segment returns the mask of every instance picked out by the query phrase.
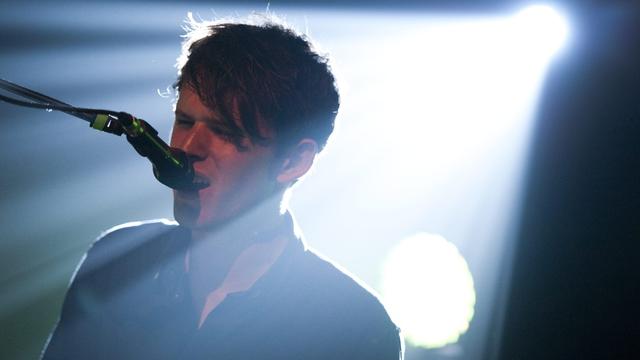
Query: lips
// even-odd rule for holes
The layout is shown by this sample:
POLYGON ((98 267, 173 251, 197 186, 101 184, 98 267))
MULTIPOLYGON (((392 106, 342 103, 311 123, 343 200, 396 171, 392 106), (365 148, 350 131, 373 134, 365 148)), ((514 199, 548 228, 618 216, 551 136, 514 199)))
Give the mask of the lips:
POLYGON ((210 186, 211 184, 207 177, 200 173, 196 172, 189 186, 178 189, 176 189, 175 193, 178 197, 186 199, 190 199, 197 198, 199 191, 206 188, 210 186))
POLYGON ((210 182, 207 177, 206 177, 200 173, 196 172, 194 176, 193 182, 194 186, 195 189, 200 190, 210 186, 210 182))

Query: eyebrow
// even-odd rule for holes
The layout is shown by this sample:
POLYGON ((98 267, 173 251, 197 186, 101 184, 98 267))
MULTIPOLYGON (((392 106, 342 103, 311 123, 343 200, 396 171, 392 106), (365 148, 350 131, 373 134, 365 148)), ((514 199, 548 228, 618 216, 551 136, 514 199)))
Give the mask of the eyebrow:
POLYGON ((175 116, 177 117, 181 117, 190 120, 194 120, 195 122, 195 119, 191 116, 177 109, 174 112, 175 116))
MULTIPOLYGON (((201 120, 211 129, 217 132, 223 133, 227 135, 243 137, 247 135, 241 128, 228 123, 224 118, 208 117, 201 120)), ((174 111, 176 118, 182 118, 191 121, 196 122, 197 120, 193 117, 185 113, 177 109, 174 111)))
MULTIPOLYGON (((184 118, 195 122, 197 119, 190 115, 181 111, 182 110, 175 109, 174 113, 176 117, 184 118)), ((217 124, 224 123, 226 122, 222 119, 214 117, 207 117, 202 119, 202 121, 211 124, 217 124)))

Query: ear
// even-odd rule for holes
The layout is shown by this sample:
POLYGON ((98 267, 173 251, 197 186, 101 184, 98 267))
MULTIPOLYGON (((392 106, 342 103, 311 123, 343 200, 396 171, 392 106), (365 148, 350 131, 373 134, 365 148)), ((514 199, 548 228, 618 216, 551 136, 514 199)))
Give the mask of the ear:
POLYGON ((278 183, 287 185, 297 180, 308 172, 312 165, 318 152, 318 145, 314 140, 306 138, 301 140, 298 144, 289 151, 282 160, 282 165, 278 173, 277 178, 278 183))

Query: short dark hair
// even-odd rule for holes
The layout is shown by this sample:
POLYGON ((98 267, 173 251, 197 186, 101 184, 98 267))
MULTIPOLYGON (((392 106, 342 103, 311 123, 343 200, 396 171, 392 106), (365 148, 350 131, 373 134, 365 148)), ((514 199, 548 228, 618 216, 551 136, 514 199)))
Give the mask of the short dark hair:
POLYGON ((326 57, 317 53, 307 36, 299 34, 272 18, 265 19, 259 25, 230 22, 195 22, 192 17, 181 55, 177 62, 178 74, 176 87, 178 91, 186 85, 192 88, 207 107, 220 113, 233 133, 226 136, 241 149, 241 142, 246 138, 258 143, 268 140, 261 134, 258 122, 261 118, 274 134, 277 149, 284 150, 293 145, 303 138, 311 138, 317 142, 319 149, 323 149, 333 129, 339 105, 339 96, 335 80, 326 57), (240 118, 242 129, 232 118, 234 104, 240 118))

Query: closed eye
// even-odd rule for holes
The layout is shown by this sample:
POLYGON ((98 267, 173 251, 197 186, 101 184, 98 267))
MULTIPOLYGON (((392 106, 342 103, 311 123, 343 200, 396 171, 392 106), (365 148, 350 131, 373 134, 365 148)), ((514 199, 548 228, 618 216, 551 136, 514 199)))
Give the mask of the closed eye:
POLYGON ((238 134, 228 127, 224 125, 217 123, 213 123, 215 124, 209 124, 208 127, 213 133, 227 140, 234 139, 232 138, 238 137, 238 134))
POLYGON ((246 135, 239 129, 234 129, 227 125, 221 122, 213 122, 208 124, 208 128, 217 136, 221 139, 229 143, 234 144, 239 151, 245 151, 248 149, 247 144, 244 143, 247 141, 246 135))
POLYGON ((193 126, 194 125, 194 121, 191 119, 185 118, 180 116, 176 116, 175 121, 175 126, 177 126, 183 128, 189 128, 193 126))
MULTIPOLYGON (((218 119, 206 119, 207 128, 220 139, 230 143, 234 144, 239 151, 246 151, 249 147, 244 143, 248 140, 245 133, 240 128, 234 127, 225 122, 218 119)), ((187 130, 191 129, 195 125, 196 120, 179 110, 176 110, 175 115, 174 127, 177 128, 187 130)))

